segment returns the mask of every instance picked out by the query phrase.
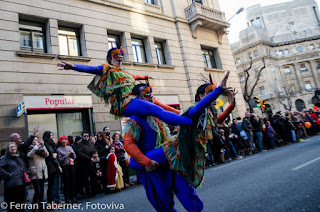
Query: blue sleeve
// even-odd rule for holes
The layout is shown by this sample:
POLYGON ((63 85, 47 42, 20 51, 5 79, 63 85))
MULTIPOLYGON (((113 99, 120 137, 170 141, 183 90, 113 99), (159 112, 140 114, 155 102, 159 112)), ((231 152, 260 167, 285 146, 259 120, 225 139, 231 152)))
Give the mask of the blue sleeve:
POLYGON ((149 102, 148 101, 136 98, 137 99, 132 99, 128 106, 127 107, 124 112, 125 117, 129 117, 133 115, 137 115, 142 117, 151 116, 157 117, 163 121, 168 124, 173 125, 191 126, 192 124, 192 119, 188 117, 182 116, 179 115, 165 110, 159 106, 149 102))
POLYGON ((200 115, 203 111, 206 108, 215 100, 219 97, 218 96, 224 92, 224 90, 219 86, 212 92, 200 101, 194 107, 189 110, 188 117, 195 117, 200 115))
MULTIPOLYGON (((161 164, 159 165, 168 164, 168 160, 164 152, 162 147, 159 147, 161 148, 151 150, 145 153, 145 156, 159 163, 161 164)), ((145 170, 145 167, 141 165, 131 157, 130 160, 129 166, 131 169, 138 170, 145 170)))
POLYGON ((101 75, 103 71, 103 65, 97 66, 91 66, 78 64, 74 64, 75 66, 75 70, 79 72, 83 72, 97 75, 101 75))

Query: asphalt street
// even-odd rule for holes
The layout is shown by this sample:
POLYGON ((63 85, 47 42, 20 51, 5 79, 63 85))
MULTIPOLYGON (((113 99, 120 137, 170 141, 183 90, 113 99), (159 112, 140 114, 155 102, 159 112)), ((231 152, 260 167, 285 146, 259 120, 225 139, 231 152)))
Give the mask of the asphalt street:
MULTIPOLYGON (((205 170, 205 180, 197 192, 204 204, 204 211, 227 212, 242 212, 257 211, 261 212, 300 211, 320 211, 320 136, 315 136, 305 140, 305 141, 275 149, 247 156, 240 160, 234 160, 228 163, 212 167, 205 170)), ((137 185, 118 193, 107 195, 101 197, 85 200, 80 203, 80 210, 87 211, 107 210, 116 211, 155 211, 148 201, 142 185, 137 185)), ((185 211, 182 205, 175 199, 177 211, 185 211)), ((63 211, 75 211, 71 209, 63 211)))

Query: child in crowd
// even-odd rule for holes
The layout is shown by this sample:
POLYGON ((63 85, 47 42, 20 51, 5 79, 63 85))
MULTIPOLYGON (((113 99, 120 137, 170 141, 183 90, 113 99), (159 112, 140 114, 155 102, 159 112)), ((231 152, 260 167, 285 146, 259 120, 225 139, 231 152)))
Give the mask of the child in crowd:
POLYGON ((93 194, 98 195, 100 195, 102 192, 101 187, 102 173, 102 169, 99 156, 98 153, 98 151, 94 151, 96 152, 93 152, 91 160, 91 171, 90 175, 92 180, 91 181, 92 190, 93 194))
POLYGON ((120 166, 117 161, 117 159, 115 153, 115 147, 113 146, 110 147, 110 152, 106 158, 108 162, 107 163, 107 174, 108 172, 107 179, 107 188, 111 189, 109 190, 113 190, 117 189, 119 192, 124 186, 124 184, 122 175, 122 170, 120 166))

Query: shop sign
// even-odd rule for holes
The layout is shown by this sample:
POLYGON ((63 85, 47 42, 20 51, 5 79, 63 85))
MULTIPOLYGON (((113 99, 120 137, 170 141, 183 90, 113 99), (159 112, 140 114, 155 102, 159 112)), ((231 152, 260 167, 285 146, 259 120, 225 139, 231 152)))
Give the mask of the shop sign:
POLYGON ((24 96, 24 100, 26 107, 27 110, 34 110, 53 109, 75 109, 88 108, 92 108, 92 100, 91 96, 24 96))
POLYGON ((26 108, 24 102, 22 102, 18 104, 16 108, 17 113, 17 117, 20 117, 21 115, 26 113, 26 108))

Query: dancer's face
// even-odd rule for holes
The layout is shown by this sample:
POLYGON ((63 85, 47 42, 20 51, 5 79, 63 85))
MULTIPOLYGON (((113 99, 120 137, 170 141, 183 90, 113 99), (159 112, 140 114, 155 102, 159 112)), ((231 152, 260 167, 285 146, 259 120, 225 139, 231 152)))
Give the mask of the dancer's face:
MULTIPOLYGON (((112 65, 117 66, 121 66, 122 64, 123 58, 124 60, 124 55, 121 53, 116 53, 114 54, 113 55, 111 61, 112 65)), ((114 51, 116 51, 115 49, 114 51)))
POLYGON ((145 87, 141 92, 140 94, 140 98, 150 102, 153 102, 153 98, 152 89, 151 87, 145 87))

